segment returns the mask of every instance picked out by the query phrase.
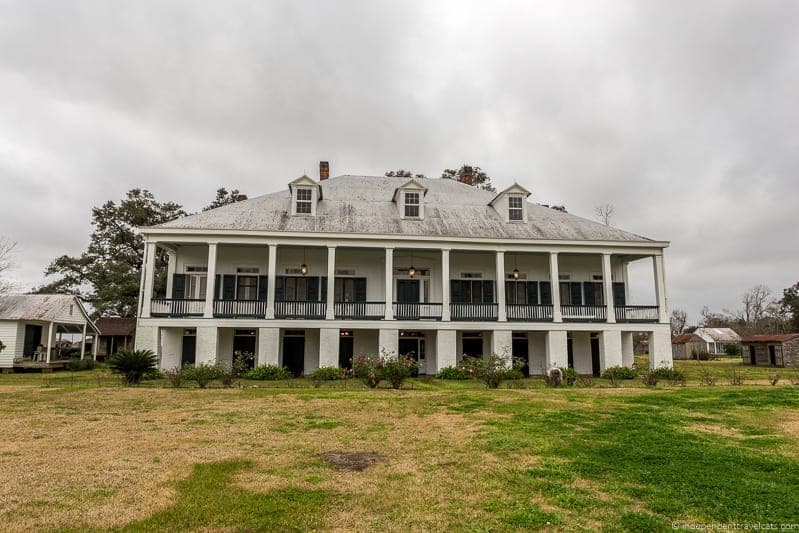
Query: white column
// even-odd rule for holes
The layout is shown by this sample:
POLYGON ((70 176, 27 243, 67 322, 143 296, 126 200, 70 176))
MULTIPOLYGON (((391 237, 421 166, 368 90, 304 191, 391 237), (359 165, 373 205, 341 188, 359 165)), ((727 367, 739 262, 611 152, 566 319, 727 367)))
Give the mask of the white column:
POLYGON ((607 368, 621 366, 623 361, 622 354, 622 346, 621 333, 617 331, 603 331, 600 335, 600 371, 604 372, 607 368))
POLYGON ((339 367, 340 328, 323 328, 319 330, 320 334, 319 351, 319 367, 339 367))
MULTIPOLYGON (((95 361, 97 360, 97 356, 99 341, 99 335, 95 332, 93 336, 92 352, 92 356, 95 361)), ((109 357, 112 354, 108 354, 109 357)))
POLYGON ((215 287, 217 255, 217 243, 209 243, 208 248, 207 273, 206 291, 204 313, 204 318, 213 318, 213 311, 214 301, 218 287, 215 287))
POLYGON ((669 318, 667 304, 667 298, 665 274, 663 259, 663 255, 655 255, 653 258, 653 265, 657 303, 659 311, 659 323, 669 323, 669 318))
POLYGON ((143 291, 141 317, 146 318, 150 318, 154 276, 156 248, 156 243, 148 241, 145 245, 145 265, 143 275, 143 291))
MULTIPOLYGON (((87 325, 84 322, 83 327, 82 333, 81 350, 81 354, 80 358, 83 359, 85 350, 86 342, 87 325)), ((96 334, 95 336, 95 342, 96 340, 96 334)))
POLYGON ((49 323, 47 343, 46 362, 49 364, 51 360, 51 356, 52 344, 54 332, 54 322, 49 323))
MULTIPOLYGON (((326 314, 326 319, 333 320, 335 316, 334 300, 335 292, 335 280, 336 246, 328 246, 327 271, 327 291, 326 314)), ((336 356, 335 366, 338 366, 338 357, 336 356)), ((338 334, 336 334, 336 344, 338 347, 338 334)), ((332 366, 330 365, 322 365, 320 358, 320 366, 332 366)), ((335 351, 339 351, 337 347, 335 351)))
POLYGON ((553 322, 562 322, 561 300, 560 296, 558 254, 557 252, 550 252, 550 279, 553 310, 553 322))
POLYGON ((273 365, 277 366, 279 363, 280 328, 258 328, 258 342, 257 365, 273 365))
POLYGON ((450 302, 451 298, 450 291, 450 248, 444 248, 441 252, 441 261, 442 305, 442 321, 450 321, 451 317, 450 302))
POLYGON ((506 303, 505 284, 505 259, 504 252, 498 250, 495 255, 496 255, 496 286, 498 313, 498 321, 503 322, 507 321, 506 303))
POLYGON ((268 247, 268 270, 267 293, 267 300, 266 319, 274 319, 275 313, 276 276, 277 244, 270 244, 268 247))
POLYGON ((566 368, 568 364, 567 332, 554 330, 547 332, 546 338, 546 355, 545 362, 546 370, 556 367, 561 368, 566 368))
POLYGON ((446 367, 456 366, 458 357, 456 351, 456 330, 438 330, 436 333, 436 370, 437 372, 446 367))
POLYGON ((634 347, 633 332, 621 332, 622 350, 622 365, 629 368, 634 364, 634 347))
POLYGON ((175 252, 171 250, 167 250, 168 262, 167 268, 166 291, 167 298, 172 298, 173 282, 174 275, 176 271, 176 256, 175 252))
POLYGON ((382 354, 397 356, 398 354, 398 345, 399 331, 395 329, 379 329, 378 346, 379 355, 384 355, 382 354))
POLYGON ((671 347, 671 340, 670 327, 667 325, 657 327, 658 328, 649 332, 649 356, 650 368, 655 369, 661 367, 673 368, 673 357, 671 347))
POLYGON ((196 364, 204 363, 213 365, 217 363, 218 341, 218 329, 214 326, 196 327, 196 364))
POLYGON ((394 317, 393 312, 393 256, 394 248, 386 248, 385 253, 385 320, 393 320, 394 317))
POLYGON ((604 296, 607 314, 607 323, 616 323, 615 312, 615 308, 613 296, 612 274, 611 261, 611 254, 607 253, 602 253, 602 264, 603 280, 604 296))
POLYGON ((493 330, 491 338, 491 350, 492 354, 505 359, 510 367, 512 355, 512 331, 508 330, 493 330))

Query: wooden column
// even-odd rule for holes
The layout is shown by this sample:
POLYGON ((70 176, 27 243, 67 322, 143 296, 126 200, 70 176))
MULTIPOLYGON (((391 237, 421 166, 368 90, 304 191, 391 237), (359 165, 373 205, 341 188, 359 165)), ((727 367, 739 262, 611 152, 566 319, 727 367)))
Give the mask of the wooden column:
POLYGON ((559 279, 558 252, 550 252, 550 279, 553 310, 553 322, 562 322, 562 316, 559 279))
POLYGON ((393 258, 394 248, 386 248, 385 253, 385 320, 393 320, 394 316, 393 311, 393 258))
MULTIPOLYGON (((335 294, 335 275, 336 253, 336 246, 328 246, 327 271, 327 278, 326 319, 333 320, 335 316, 334 300, 335 294)), ((336 341, 338 341, 338 337, 336 337, 336 341)), ((336 367, 338 363, 336 359, 336 367)))
POLYGON ((498 309, 498 313, 497 315, 498 321, 503 322, 507 321, 506 297, 505 290, 505 259, 504 252, 500 251, 496 251, 496 273, 495 277, 496 281, 496 289, 498 309))
POLYGON ((50 322, 49 325, 47 342, 46 363, 50 364, 51 360, 52 343, 54 331, 54 322, 50 322))
POLYGON ((607 253, 602 253, 602 263, 603 281, 604 295, 607 312, 607 317, 606 321, 609 323, 616 323, 615 312, 615 306, 613 296, 612 271, 611 264, 611 254, 607 253))
POLYGON ((450 248, 444 248, 441 252, 441 261, 442 305, 442 321, 451 321, 451 312, 450 305, 451 301, 450 286, 450 248))
POLYGON ((217 243, 209 243, 208 248, 207 271, 207 276, 205 302, 203 318, 213 318, 213 313, 214 301, 218 287, 215 286, 217 255, 217 243))
POLYGON ((276 276, 277 246, 276 244, 270 244, 268 247, 268 271, 267 294, 267 298, 266 319, 274 319, 275 315, 276 276))

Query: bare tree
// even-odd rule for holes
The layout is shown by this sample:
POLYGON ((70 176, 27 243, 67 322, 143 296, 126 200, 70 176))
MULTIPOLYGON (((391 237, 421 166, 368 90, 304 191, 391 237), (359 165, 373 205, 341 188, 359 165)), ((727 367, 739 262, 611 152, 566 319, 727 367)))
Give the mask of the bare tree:
POLYGON ((750 289, 743 295, 742 300, 743 307, 734 314, 735 318, 748 327, 756 327, 759 322, 764 318, 771 303, 770 299, 772 292, 767 286, 761 284, 755 286, 750 289))
POLYGON ((12 269, 14 265, 13 260, 14 251, 16 247, 17 243, 2 237, 0 237, 0 294, 4 294, 11 290, 13 286, 12 283, 3 278, 4 273, 5 273, 12 269))
POLYGON ((607 203, 603 205, 597 205, 594 209, 594 213, 597 218, 604 224, 609 226, 611 222, 615 209, 614 204, 607 203))
POLYGON ((671 314, 670 320, 672 336, 677 336, 681 334, 685 331, 687 324, 687 315, 686 311, 679 309, 674 309, 671 314))

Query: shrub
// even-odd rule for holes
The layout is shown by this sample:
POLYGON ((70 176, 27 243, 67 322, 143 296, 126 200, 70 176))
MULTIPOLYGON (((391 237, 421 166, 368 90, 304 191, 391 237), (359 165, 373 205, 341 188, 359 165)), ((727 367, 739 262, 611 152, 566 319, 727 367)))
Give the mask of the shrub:
POLYGON ((217 365, 206 363, 201 363, 193 367, 188 366, 183 369, 184 378, 191 381, 196 381, 200 389, 206 388, 209 383, 215 379, 221 378, 225 373, 225 371, 217 365))
POLYGON ((245 373, 244 377, 248 379, 272 381, 287 380, 293 378, 293 374, 287 368, 274 365, 260 365, 245 373))
POLYGON ((371 388, 376 388, 382 379, 383 375, 383 368, 385 364, 385 360, 381 357, 374 355, 358 355, 353 358, 353 375, 361 379, 365 384, 371 388))
POLYGON ((149 350, 122 350, 113 355, 109 359, 109 366, 114 371, 123 374, 127 384, 138 384, 147 373, 156 370, 157 359, 154 353, 149 350))
POLYGON ((743 385, 744 381, 743 374, 738 370, 734 369, 727 373, 728 380, 730 385, 737 386, 743 385))
POLYGON ((649 371, 641 374, 640 376, 643 383, 648 386, 656 386, 659 381, 658 375, 653 371, 649 371))
POLYGON ((623 366, 615 366, 607 368, 602 374, 601 377, 604 379, 629 380, 635 379, 638 373, 634 369, 623 366))
POLYGON ((438 379, 449 380, 465 380, 474 379, 474 375, 470 373, 465 367, 459 365, 457 366, 451 366, 442 368, 437 375, 438 379))
POLYGON ((233 353, 232 372, 235 376, 241 377, 254 367, 255 356, 253 353, 246 351, 237 351, 233 353))
POLYGON ((576 384, 579 378, 579 375, 574 368, 560 368, 565 382, 568 386, 572 386, 576 384))
POLYGON ((716 382, 716 379, 706 367, 702 367, 700 373, 700 384, 707 386, 714 386, 716 382))
POLYGON ((171 369, 164 371, 164 375, 167 379, 171 387, 176 388, 181 387, 183 382, 185 378, 183 369, 179 367, 176 367, 171 369))
POLYGON ((777 385, 780 380, 780 375, 779 373, 769 374, 769 381, 772 386, 773 386, 777 385))
POLYGON ((385 358, 382 371, 383 377, 389 381, 393 389, 399 389, 404 381, 418 371, 418 364, 416 360, 408 356, 402 356, 390 357, 385 358))
POLYGON ((593 378, 588 376, 579 376, 576 381, 576 386, 581 387, 588 388, 593 387, 594 383, 593 378))
POLYGON ((663 366, 651 371, 659 380, 664 380, 668 381, 672 384, 685 384, 686 380, 685 373, 674 368, 663 366))
POLYGON ((520 358, 510 358, 494 354, 482 360, 482 364, 478 366, 477 376, 490 388, 498 388, 502 381, 512 379, 521 379, 523 376, 520 370, 524 363, 520 358))
POLYGON ((96 367, 96 361, 91 358, 82 359, 74 358, 70 360, 68 365, 68 369, 72 371, 78 371, 91 370, 96 367))
POLYGON ((310 376, 313 380, 314 386, 319 387, 323 381, 331 381, 350 378, 351 371, 345 368, 344 369, 337 367, 320 367, 313 372, 310 376))
POLYGON ((725 343, 725 351, 726 355, 737 356, 741 355, 741 348, 739 344, 733 343, 725 343))

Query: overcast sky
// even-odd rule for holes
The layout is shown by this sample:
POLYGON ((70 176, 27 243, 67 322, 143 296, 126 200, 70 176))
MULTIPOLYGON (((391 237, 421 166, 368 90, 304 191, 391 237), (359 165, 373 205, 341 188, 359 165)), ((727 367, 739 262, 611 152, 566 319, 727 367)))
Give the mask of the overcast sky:
POLYGON ((687 309, 694 320, 702 306, 733 309, 747 287, 763 282, 777 292, 799 280, 799 233, 797 229, 799 170, 799 1, 418 2, 318 2, 0 1, 0 234, 19 242, 14 280, 21 291, 42 283, 44 266, 57 254, 79 254, 88 243, 90 208, 139 186, 194 210, 209 202, 218 186, 235 187, 252 196, 273 192, 304 172, 317 177, 318 160, 330 160, 332 174, 380 174, 389 169, 406 168, 432 176, 464 162, 479 164, 500 188, 516 180, 532 190, 534 202, 564 204, 573 213, 591 218, 595 204, 615 204, 614 225, 655 239, 672 241, 666 259, 671 307, 687 309))

